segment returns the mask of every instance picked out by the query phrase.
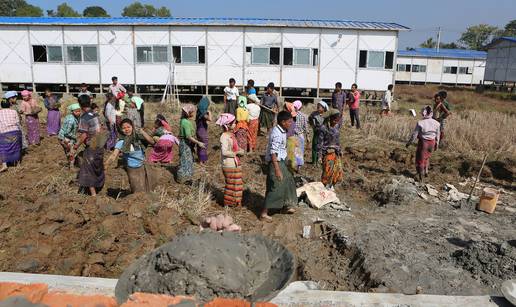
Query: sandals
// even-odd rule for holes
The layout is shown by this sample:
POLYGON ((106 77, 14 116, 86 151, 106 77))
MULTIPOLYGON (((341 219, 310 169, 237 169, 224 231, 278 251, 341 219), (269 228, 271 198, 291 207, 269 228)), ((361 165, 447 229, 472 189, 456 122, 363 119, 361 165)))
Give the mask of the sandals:
POLYGON ((260 220, 265 222, 270 223, 272 222, 272 217, 271 217, 268 215, 262 215, 261 217, 260 215, 260 220))

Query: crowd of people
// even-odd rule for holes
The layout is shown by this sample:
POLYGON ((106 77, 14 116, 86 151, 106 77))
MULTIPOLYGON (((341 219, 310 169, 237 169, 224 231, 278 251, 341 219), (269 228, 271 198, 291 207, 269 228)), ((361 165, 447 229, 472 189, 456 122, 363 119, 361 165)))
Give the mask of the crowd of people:
MULTIPOLYGON (((48 137, 56 137, 64 150, 64 156, 71 167, 79 165, 78 182, 81 192, 95 196, 104 186, 107 168, 120 158, 126 171, 132 193, 153 191, 155 179, 149 174, 148 165, 154 163, 170 163, 173 159, 173 146, 179 146, 179 164, 177 170, 177 183, 187 183, 193 179, 196 154, 198 163, 203 164, 208 161, 208 130, 214 120, 221 129, 220 143, 221 167, 225 180, 223 205, 233 207, 242 205, 244 182, 241 156, 257 150, 257 138, 265 133, 268 137, 265 153, 265 161, 268 167, 266 183, 265 203, 260 215, 262 220, 271 221, 270 212, 276 210, 293 214, 297 201, 294 176, 304 166, 306 146, 311 144, 311 163, 322 168, 321 182, 329 189, 333 189, 342 179, 344 175, 342 164, 341 131, 345 121, 344 114, 348 106, 350 126, 361 129, 360 113, 361 95, 356 83, 348 90, 343 90, 341 82, 336 83, 330 102, 318 101, 314 112, 308 115, 303 112, 303 103, 299 100, 284 103, 281 107, 279 96, 273 83, 269 83, 262 97, 258 98, 253 79, 248 81, 242 95, 232 77, 224 91, 224 112, 215 120, 210 111, 210 100, 205 95, 197 105, 187 104, 182 106, 178 137, 174 136, 171 125, 161 113, 154 119, 152 129, 145 131, 144 100, 125 89, 114 76, 102 109, 91 101, 93 97, 86 84, 83 84, 75 102, 67 106, 67 113, 62 120, 60 101, 49 89, 44 92, 44 106, 47 110, 46 129, 48 137), (146 158, 146 149, 149 145, 152 149, 146 158), (105 152, 110 152, 105 160, 105 152)), ((5 92, 0 111, 0 153, 1 171, 5 171, 9 165, 15 165, 21 161, 22 153, 30 146, 40 145, 40 113, 42 109, 30 91, 25 90, 20 93, 22 100, 18 102, 18 93, 14 91, 5 92)), ((446 121, 451 112, 446 92, 439 92, 434 96, 435 106, 427 106, 421 111, 423 119, 418 122, 406 146, 418 140, 416 160, 417 175, 421 181, 428 175, 430 154, 436 150, 443 139, 446 121)), ((392 116, 393 86, 389 85, 381 103, 381 116, 392 116)))

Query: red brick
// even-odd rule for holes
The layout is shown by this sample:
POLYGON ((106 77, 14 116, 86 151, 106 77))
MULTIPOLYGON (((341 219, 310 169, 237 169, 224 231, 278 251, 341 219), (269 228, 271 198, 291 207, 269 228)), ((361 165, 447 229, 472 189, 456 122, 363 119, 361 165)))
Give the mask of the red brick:
POLYGON ((119 307, 166 307, 184 302, 185 301, 189 301, 196 305, 195 303, 195 299, 191 297, 177 296, 159 295, 155 294, 143 293, 133 293, 125 303, 119 307))
POLYGON ((234 299, 216 298, 210 302, 205 304, 205 307, 251 307, 250 303, 244 300, 234 299))
POLYGON ((44 296, 40 303, 48 305, 50 307, 117 307, 118 305, 115 300, 115 299, 111 297, 98 295, 88 296, 75 295, 56 292, 50 292, 44 296))
POLYGON ((22 284, 18 283, 2 282, 0 285, 0 300, 3 300, 9 297, 16 296, 21 296, 25 298, 29 301, 33 303, 39 303, 42 299, 48 292, 48 286, 45 284, 22 284))

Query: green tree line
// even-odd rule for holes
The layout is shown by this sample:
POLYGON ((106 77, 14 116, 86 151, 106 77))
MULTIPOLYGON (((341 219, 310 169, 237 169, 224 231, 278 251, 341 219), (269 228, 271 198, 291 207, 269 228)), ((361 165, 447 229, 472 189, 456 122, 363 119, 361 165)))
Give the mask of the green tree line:
MULTIPOLYGON (((457 42, 444 43, 442 42, 438 45, 442 49, 464 49, 466 48, 474 50, 486 50, 488 45, 492 42, 493 39, 504 36, 512 37, 516 37, 516 20, 513 20, 507 23, 503 29, 491 25, 485 24, 474 25, 467 28, 466 30, 461 36, 457 42)), ((437 48, 437 41, 431 37, 419 45, 424 48, 437 48)))
MULTIPOLYGON (((24 0, 0 0, 0 14, 3 16, 16 16, 41 17, 45 15, 44 11, 40 7, 30 4, 24 0)), ((105 9, 99 6, 89 6, 84 9, 82 13, 77 11, 67 3, 64 2, 55 9, 45 11, 47 16, 52 17, 110 17, 110 16, 105 9)), ((171 17, 171 12, 166 6, 158 7, 148 4, 143 4, 138 1, 136 1, 123 8, 121 14, 125 17, 171 17)))

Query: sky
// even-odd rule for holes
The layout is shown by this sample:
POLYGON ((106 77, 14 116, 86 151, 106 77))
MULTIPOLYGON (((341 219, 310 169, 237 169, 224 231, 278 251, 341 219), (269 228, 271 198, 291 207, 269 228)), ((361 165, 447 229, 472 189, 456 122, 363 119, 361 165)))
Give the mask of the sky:
MULTIPOLYGON (((450 42, 458 40, 462 32, 470 25, 485 23, 503 28, 510 20, 516 19, 516 0, 364 0, 360 1, 336 0, 260 0, 255 2, 251 1, 207 0, 179 0, 171 1, 159 0, 147 1, 143 0, 142 3, 168 7, 174 17, 246 17, 271 18, 326 19, 333 19, 363 21, 375 21, 394 22, 409 27, 412 31, 400 33, 399 48, 404 49, 408 47, 416 47, 428 38, 437 36, 437 28, 441 26, 442 32, 441 37, 443 42, 450 42)), ((80 12, 87 6, 97 5, 105 8, 111 16, 120 16, 123 7, 133 2, 133 0, 119 0, 115 1, 95 0, 82 1, 74 0, 67 0, 68 3, 80 12)), ((65 0, 28 0, 27 2, 41 7, 44 11, 48 9, 54 9, 65 0)))

